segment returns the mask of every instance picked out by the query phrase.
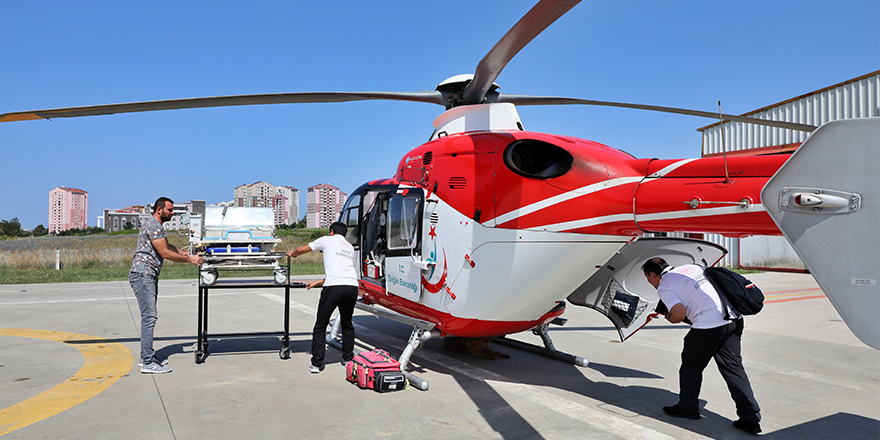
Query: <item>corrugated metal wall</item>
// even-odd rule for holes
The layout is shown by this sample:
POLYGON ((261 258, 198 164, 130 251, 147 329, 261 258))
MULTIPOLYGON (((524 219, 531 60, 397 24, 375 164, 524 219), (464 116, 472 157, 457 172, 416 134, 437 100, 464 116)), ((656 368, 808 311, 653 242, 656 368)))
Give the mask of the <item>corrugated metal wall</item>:
MULTIPOLYGON (((856 79, 746 114, 757 118, 802 123, 818 126, 831 120, 880 116, 880 71, 856 79)), ((704 155, 722 153, 722 132, 727 152, 804 142, 809 133, 773 127, 761 126, 740 122, 727 122, 722 125, 716 124, 700 129, 703 133, 702 150, 704 155)))
POLYGON ((740 239, 739 267, 746 268, 784 269, 788 270, 806 271, 806 267, 800 259, 795 251, 784 237, 778 236, 754 236, 740 239))
POLYGON ((738 259, 739 251, 739 239, 724 236, 716 234, 708 234, 704 236, 704 240, 719 244, 728 250, 728 252, 717 265, 722 267, 735 268, 739 267, 738 259))
MULTIPOLYGON (((701 239, 718 244, 724 247, 729 252, 718 262, 717 266, 721 266, 731 268, 739 268, 738 261, 739 239, 735 238, 726 237, 716 234, 707 234, 701 239)), ((661 236, 682 238, 689 237, 689 234, 676 232, 674 233, 666 233, 662 234, 648 233, 642 235, 646 237, 656 237, 661 236)))
MULTIPOLYGON (((818 126, 831 120, 880 116, 880 70, 864 76, 746 114, 758 118, 810 124, 818 126)), ((722 153, 724 148, 727 152, 800 143, 808 137, 809 133, 738 122, 727 122, 702 128, 702 155, 722 153)), ((741 246, 748 261, 743 265, 753 265, 762 258, 774 263, 771 267, 798 270, 802 270, 804 266, 788 243, 781 237, 770 242, 772 246, 765 240, 742 240, 712 234, 704 236, 706 240, 723 246, 730 251, 719 264, 726 267, 739 268, 741 246)))

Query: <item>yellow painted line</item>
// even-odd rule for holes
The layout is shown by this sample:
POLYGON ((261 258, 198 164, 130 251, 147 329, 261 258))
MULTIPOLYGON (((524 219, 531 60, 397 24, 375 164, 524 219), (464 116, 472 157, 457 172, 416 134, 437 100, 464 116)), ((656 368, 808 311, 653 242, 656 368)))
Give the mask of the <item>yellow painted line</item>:
POLYGON ((62 412, 99 394, 130 371, 133 361, 133 357, 129 349, 121 344, 93 336, 64 332, 41 330, 17 329, 0 329, 0 335, 36 338, 67 344, 78 349, 84 357, 85 363, 74 375, 49 390, 16 404, 0 410, 0 436, 40 421, 62 412))

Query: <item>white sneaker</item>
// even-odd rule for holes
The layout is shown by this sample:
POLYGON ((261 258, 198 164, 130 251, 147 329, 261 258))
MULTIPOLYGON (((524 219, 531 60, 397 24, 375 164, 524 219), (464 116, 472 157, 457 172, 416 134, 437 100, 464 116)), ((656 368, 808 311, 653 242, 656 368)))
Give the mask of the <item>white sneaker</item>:
POLYGON ((313 365, 310 364, 309 368, 309 372, 313 374, 315 374, 320 373, 322 369, 320 367, 313 365))
POLYGON ((141 373, 146 374, 160 374, 169 373, 172 371, 171 367, 161 365, 158 363, 153 362, 145 365, 141 368, 141 373))
MULTIPOLYGON (((167 357, 166 359, 161 359, 158 363, 163 366, 167 365, 169 361, 168 361, 167 357)), ((138 362, 138 367, 143 367, 143 362, 142 360, 138 362)), ((157 360, 158 360, 158 358, 154 358, 157 360)))

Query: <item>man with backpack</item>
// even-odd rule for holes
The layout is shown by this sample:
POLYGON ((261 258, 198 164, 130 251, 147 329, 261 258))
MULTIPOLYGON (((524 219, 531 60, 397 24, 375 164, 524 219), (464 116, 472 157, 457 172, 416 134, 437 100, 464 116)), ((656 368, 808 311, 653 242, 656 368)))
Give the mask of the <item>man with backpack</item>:
POLYGON ((743 328, 743 319, 739 313, 725 306, 719 294, 705 276, 703 267, 691 264, 671 268, 662 258, 652 258, 643 263, 642 270, 649 283, 657 289, 660 298, 667 308, 666 319, 672 323, 679 323, 687 319, 693 323, 685 338, 681 356, 682 362, 679 372, 680 388, 679 401, 676 405, 664 407, 664 412, 671 416, 699 420, 701 416, 698 404, 703 372, 710 359, 714 359, 736 405, 739 419, 732 423, 735 427, 751 434, 760 433, 760 409, 755 399, 747 376, 742 363, 741 350, 741 339, 743 328), (725 313, 734 315, 734 321, 725 320, 725 313))

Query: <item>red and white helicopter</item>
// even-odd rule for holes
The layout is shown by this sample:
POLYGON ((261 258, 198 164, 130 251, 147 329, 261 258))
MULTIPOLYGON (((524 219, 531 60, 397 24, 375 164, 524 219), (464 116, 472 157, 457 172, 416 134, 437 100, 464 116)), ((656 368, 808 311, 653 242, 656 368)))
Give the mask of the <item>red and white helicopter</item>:
MULTIPOLYGON (((494 337, 530 330, 541 336, 545 346, 537 351, 586 366, 586 360, 556 351, 547 334, 547 325, 563 315, 566 302, 599 310, 615 324, 623 341, 646 323, 659 298, 641 274, 640 264, 648 258, 661 255, 673 264, 715 264, 727 251, 701 239, 642 238, 645 233, 716 233, 734 237, 785 234, 853 332, 865 343, 880 350, 880 330, 876 316, 880 308, 880 227, 880 182, 875 168, 880 161, 880 118, 834 121, 821 127, 674 108, 554 97, 501 94, 494 83, 503 68, 522 48, 580 0, 541 0, 482 58, 474 74, 451 77, 431 92, 332 92, 223 96, 17 112, 0 115, 0 122, 190 108, 281 103, 319 103, 382 99, 435 103, 448 109, 434 120, 431 140, 404 155, 393 178, 368 182, 350 194, 341 215, 361 260, 360 308, 414 325, 415 329, 400 359, 404 367, 415 349, 428 338, 445 336, 494 337), (566 136, 524 131, 516 105, 570 105, 574 104, 625 107, 739 121, 814 132, 795 154, 672 160, 640 159, 599 143, 566 136)), ((415 386, 427 390, 427 382, 409 375, 415 386)))

